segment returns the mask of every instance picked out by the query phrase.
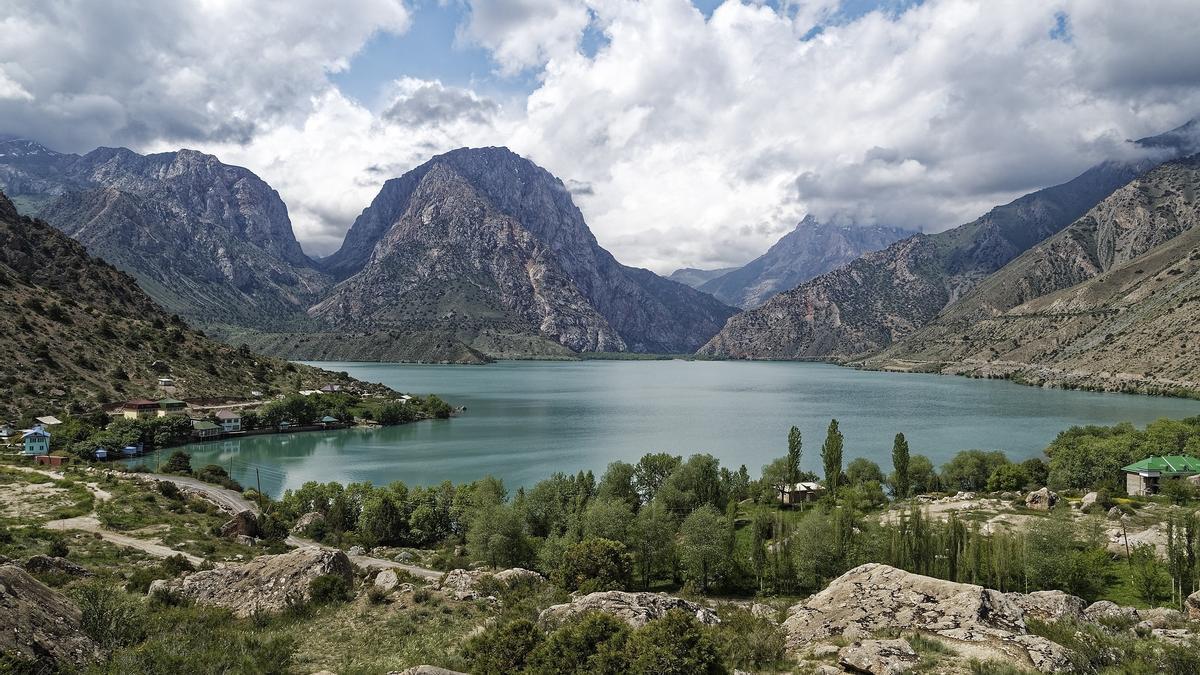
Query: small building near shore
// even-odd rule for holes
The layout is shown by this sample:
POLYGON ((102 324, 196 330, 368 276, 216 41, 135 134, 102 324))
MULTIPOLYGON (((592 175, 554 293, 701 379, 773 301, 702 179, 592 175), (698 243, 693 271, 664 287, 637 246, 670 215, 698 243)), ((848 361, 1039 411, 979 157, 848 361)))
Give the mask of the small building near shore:
POLYGON ((30 429, 24 431, 22 435, 22 454, 28 456, 48 455, 50 451, 50 440, 51 434, 47 431, 39 424, 30 429))
POLYGON ((241 432, 242 428, 242 417, 240 413, 228 410, 220 410, 215 415, 217 422, 225 433, 241 432))
POLYGON ((164 398, 157 402, 159 407, 157 414, 158 417, 181 416, 185 415, 187 411, 187 405, 184 401, 172 398, 164 398))
POLYGON ((1126 493, 1131 496, 1147 496, 1158 494, 1164 481, 1175 479, 1189 479, 1200 475, 1200 459, 1194 457, 1180 455, 1152 456, 1122 468, 1126 475, 1126 493))
POLYGON ((341 426, 341 421, 337 418, 332 416, 326 415, 320 421, 321 425, 326 428, 333 426, 341 426))
POLYGON ((142 398, 143 399, 135 399, 125 402, 121 407, 122 416, 127 419, 145 419, 158 416, 160 407, 158 402, 142 398))
POLYGON ((192 437, 199 439, 206 439, 218 437, 222 432, 222 428, 218 425, 207 420, 192 420, 192 437))
POLYGON ((779 499, 782 505, 794 505, 814 501, 824 494, 825 488, 817 482, 800 482, 789 485, 778 485, 779 499))
POLYGON ((53 467, 63 466, 67 461, 67 457, 60 455, 38 455, 35 458, 37 464, 53 467))

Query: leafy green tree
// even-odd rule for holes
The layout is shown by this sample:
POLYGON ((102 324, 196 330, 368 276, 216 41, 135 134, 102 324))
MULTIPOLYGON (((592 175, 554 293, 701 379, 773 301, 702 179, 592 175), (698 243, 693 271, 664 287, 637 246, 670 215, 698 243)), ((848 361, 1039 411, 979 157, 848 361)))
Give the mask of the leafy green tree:
POLYGON ((986 487, 988 478, 1000 466, 1010 462, 1001 451, 965 450, 956 454, 950 461, 943 465, 941 473, 941 481, 948 489, 955 490, 973 491, 982 490, 986 487))
POLYGON ((892 452, 893 474, 893 481, 895 496, 901 499, 908 497, 911 484, 909 472, 910 468, 910 450, 906 439, 903 433, 897 433, 894 440, 892 452))
POLYGON ((378 421, 385 426, 392 426, 407 423, 416 420, 417 414, 414 405, 394 401, 385 404, 379 408, 378 421))
POLYGON ((495 504, 482 507, 478 510, 467 531, 467 546, 472 555, 487 562, 492 568, 528 565, 533 557, 532 545, 526 533, 523 519, 518 511, 509 505, 495 504))
POLYGON ((453 408, 447 403, 435 395, 429 395, 424 401, 424 408, 430 416, 436 419, 447 419, 453 414, 453 408))
POLYGON ((166 473, 178 473, 187 474, 191 473, 191 455, 183 451, 175 451, 169 457, 162 470, 166 473))
POLYGON ((635 466, 634 479, 634 484, 643 504, 651 502, 663 484, 682 462, 682 457, 665 453, 649 453, 644 455, 635 466))
POLYGON ((1045 461, 1038 457, 1034 457, 1021 462, 1020 465, 1028 477, 1030 484, 1038 486, 1047 486, 1049 469, 1045 461))
POLYGON ((636 510, 640 505, 640 498, 635 483, 636 467, 626 462, 618 461, 609 464, 606 471, 597 487, 597 497, 604 499, 614 499, 622 501, 632 510, 636 510))
POLYGON ((632 547, 637 556, 637 564, 643 587, 648 588, 654 575, 664 570, 672 569, 675 556, 675 546, 676 522, 672 515, 657 500, 640 509, 634 521, 630 538, 632 547))
POLYGON ((524 670, 532 654, 541 644, 544 638, 542 633, 529 619, 519 619, 509 622, 491 625, 478 635, 468 640, 464 648, 464 655, 471 667, 471 673, 516 673, 524 670))
POLYGON ((1140 599, 1149 605, 1154 606, 1166 595, 1169 582, 1166 566, 1159 560, 1153 545, 1149 544, 1139 544, 1131 548, 1129 562, 1132 583, 1140 599))
POLYGON ((787 469, 788 470, 787 481, 789 485, 794 484, 800 481, 800 470, 802 455, 802 436, 800 431, 797 426, 792 426, 789 431, 788 436, 787 469))
POLYGON ((608 614, 593 612, 567 622, 549 635, 543 643, 534 650, 530 657, 527 672, 539 675, 622 675, 629 672, 630 666, 625 650, 631 631, 624 622, 608 614))
POLYGON ((940 480, 932 462, 927 456, 917 454, 911 456, 908 471, 910 490, 910 494, 921 494, 941 490, 940 480))
POLYGON ((583 514, 582 523, 582 530, 585 537, 599 538, 622 542, 628 541, 629 529, 633 522, 634 515, 627 503, 619 499, 607 498, 597 498, 590 501, 583 514))
POLYGON ((839 429, 837 419, 832 419, 829 425, 826 439, 821 449, 821 453, 827 488, 831 496, 836 496, 842 469, 844 442, 843 436, 839 429))
POLYGON ((727 526, 719 511, 707 504, 696 509, 684 519, 680 532, 680 556, 688 579, 697 583, 701 592, 707 592, 708 586, 713 576, 720 568, 726 556, 726 547, 722 536, 727 526))
POLYGON ((1030 483, 1030 479, 1022 464, 999 464, 987 479, 986 488, 990 492, 1013 491, 1021 490, 1030 483))
POLYGON ((624 544, 611 540, 596 538, 589 538, 568 547, 554 575, 557 584, 571 591, 578 590, 585 593, 600 591, 623 590, 627 588, 632 574, 632 562, 624 544))
POLYGON ((386 545, 400 545, 406 543, 408 532, 408 521, 396 496, 388 491, 375 490, 363 504, 360 512, 358 530, 367 546, 386 545))
POLYGON ((881 469, 878 464, 865 458, 859 458, 852 460, 846 467, 846 475, 848 483, 853 486, 872 481, 881 484, 884 482, 884 477, 881 469))
POLYGON ((672 610, 665 615, 648 623, 633 634, 628 643, 628 653, 631 665, 630 672, 664 675, 695 675, 700 674, 719 675, 727 672, 721 661, 719 652, 712 639, 694 617, 681 610, 672 610))

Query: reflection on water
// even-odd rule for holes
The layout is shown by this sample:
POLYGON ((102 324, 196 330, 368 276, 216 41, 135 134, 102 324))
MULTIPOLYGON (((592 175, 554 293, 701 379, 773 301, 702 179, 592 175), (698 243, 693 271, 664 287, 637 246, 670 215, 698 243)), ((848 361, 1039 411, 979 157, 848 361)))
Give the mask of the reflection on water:
POLYGON ((1074 424, 1146 423, 1160 417, 1200 415, 1200 401, 1038 389, 1004 382, 931 375, 905 375, 858 371, 823 364, 659 361, 591 361, 587 362, 508 362, 485 366, 434 366, 352 363, 314 364, 413 393, 436 393, 468 410, 462 417, 375 430, 357 429, 257 436, 188 446, 196 466, 213 463, 233 468, 233 475, 248 488, 259 484, 272 496, 308 481, 370 481, 381 485, 398 479, 413 485, 472 480, 490 474, 503 478, 510 488, 531 484, 553 472, 591 469, 599 473, 613 460, 634 460, 647 451, 711 452, 726 465, 746 464, 754 475, 769 460, 784 453, 787 428, 794 424, 804 432, 804 468, 819 469, 819 449, 829 419, 836 416, 846 437, 846 460, 863 455, 888 468, 893 434, 904 431, 912 449, 940 463, 961 448, 1003 449, 1015 458, 1038 455, 1060 430, 1074 424))

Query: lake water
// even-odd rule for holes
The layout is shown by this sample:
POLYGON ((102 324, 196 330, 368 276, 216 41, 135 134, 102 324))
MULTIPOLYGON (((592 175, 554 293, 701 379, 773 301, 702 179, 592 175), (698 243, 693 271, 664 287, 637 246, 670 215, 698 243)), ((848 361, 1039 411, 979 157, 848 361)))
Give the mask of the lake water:
POLYGON ((272 435, 191 445, 194 465, 217 463, 233 467, 237 480, 275 495, 308 481, 370 481, 380 485, 399 479, 411 485, 469 481, 492 473, 512 488, 531 484, 557 471, 595 470, 597 477, 612 460, 634 461, 646 452, 711 453, 733 469, 744 462, 754 476, 766 462, 785 453, 787 429, 797 424, 804 436, 803 467, 816 471, 820 465, 819 450, 829 419, 836 417, 845 436, 845 459, 867 456, 888 470, 893 434, 904 432, 914 453, 927 454, 937 465, 962 448, 1001 449, 1015 459, 1039 455, 1058 432, 1074 424, 1147 423, 1161 417, 1178 418, 1200 414, 1200 401, 1042 389, 1005 382, 932 375, 868 372, 822 364, 775 362, 634 361, 539 362, 526 361, 477 366, 437 366, 361 363, 313 363, 414 394, 436 393, 467 411, 458 418, 372 430, 364 429, 272 435))

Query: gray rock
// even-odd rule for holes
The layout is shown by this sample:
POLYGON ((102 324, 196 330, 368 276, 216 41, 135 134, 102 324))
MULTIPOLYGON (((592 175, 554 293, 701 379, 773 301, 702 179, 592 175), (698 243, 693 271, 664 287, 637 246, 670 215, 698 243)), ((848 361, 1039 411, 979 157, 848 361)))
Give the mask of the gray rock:
POLYGON ((229 608, 236 616, 247 617, 259 612, 271 613, 285 610, 291 603, 304 602, 310 599, 310 584, 317 577, 329 574, 341 576, 349 583, 353 583, 353 566, 344 552, 313 547, 305 547, 284 554, 260 556, 244 564, 226 566, 192 573, 180 579, 160 580, 151 585, 150 593, 162 590, 180 594, 199 603, 229 608))
POLYGON ((39 554, 30 557, 21 565, 26 571, 32 574, 38 574, 47 572, 64 574, 75 577, 87 577, 92 576, 91 572, 85 568, 71 561, 61 557, 53 557, 39 554))
POLYGON ((838 654, 841 648, 835 645, 829 644, 819 644, 812 648, 811 653, 814 658, 823 659, 832 657, 838 654))
POLYGON ((236 543, 246 546, 254 546, 257 544, 257 540, 254 537, 246 535, 237 535, 236 540, 235 538, 236 543))
POLYGON ((835 580, 825 589, 791 608, 783 625, 788 651, 801 654, 810 644, 839 635, 853 640, 890 630, 917 630, 958 641, 1007 645, 1010 650, 1028 655, 1029 664, 1045 672, 1058 672, 1070 668, 1069 654, 1066 649, 1044 638, 1028 634, 1021 605, 1008 595, 975 585, 951 582, 909 573, 889 566, 872 563, 854 568, 835 580))
POLYGON ((538 622, 544 625, 553 625, 575 616, 594 611, 606 613, 624 621, 632 627, 638 628, 674 609, 680 609, 692 615, 702 624, 713 625, 720 623, 719 617, 711 609, 683 599, 663 594, 640 592, 607 591, 588 594, 574 599, 570 602, 551 606, 540 613, 538 622))
POLYGON ((527 580, 538 582, 545 581, 544 577, 536 572, 521 568, 513 568, 497 572, 492 572, 485 570, 465 570, 459 569, 450 571, 440 579, 435 588, 444 591, 454 599, 462 601, 475 599, 480 597, 477 588, 481 581, 490 578, 502 583, 511 584, 527 580))
POLYGON ((296 522, 291 531, 294 534, 303 534, 307 532, 308 528, 315 524, 325 522, 325 518, 320 512, 310 512, 301 516, 296 522))
POLYGON ((1123 513, 1119 507, 1113 506, 1106 512, 1106 517, 1111 520, 1117 520, 1123 517, 1123 513))
POLYGON ((37 666, 31 672, 81 669, 101 656, 100 647, 81 631, 81 613, 78 607, 64 595, 40 583, 24 570, 14 565, 0 565, 0 644, 0 652, 37 666))
POLYGON ((390 591, 396 588, 400 584, 398 576, 394 570, 388 569, 380 571, 374 580, 374 586, 385 591, 390 591))
POLYGON ((759 603, 753 603, 750 609, 750 613, 755 617, 767 619, 778 624, 778 611, 773 607, 759 603))
POLYGON ((1097 492, 1093 491, 1086 494, 1079 503, 1080 510, 1086 512, 1091 508, 1095 506, 1099 496, 1097 492))
POLYGON ((1063 619, 1083 620, 1084 616, 1083 612, 1087 604, 1085 600, 1058 590, 1050 591, 1035 591, 1027 594, 1019 593, 1009 593, 1005 596, 1021 608, 1026 618, 1035 618, 1045 621, 1056 621, 1063 619))
POLYGON ((415 556, 409 551, 401 551, 394 556, 393 560, 397 562, 408 563, 415 559, 415 556))
POLYGON ((1151 636, 1164 642, 1180 646, 1187 646, 1196 644, 1197 635, 1186 629, 1152 629, 1151 636))
POLYGON ((1137 609, 1130 607, 1120 606, 1108 600, 1101 600, 1090 605, 1083 610, 1084 618, 1089 621, 1097 622, 1103 619, 1110 620, 1117 619, 1124 620, 1134 623, 1138 622, 1141 618, 1137 609))
POLYGON ((1045 487, 1041 489, 1031 492, 1026 496, 1025 503, 1027 507, 1031 509, 1049 511, 1057 504, 1059 498, 1057 494, 1045 487))
POLYGON ((1188 596, 1184 602, 1188 620, 1200 620, 1200 591, 1196 591, 1188 596))
POLYGON ((224 524, 221 529, 221 536, 227 538, 235 538, 239 536, 245 536, 254 537, 258 535, 258 524, 256 515, 252 511, 246 510, 238 513, 231 519, 224 524))
POLYGON ((841 649, 838 655, 840 664, 851 670, 872 675, 898 675, 912 669, 918 659, 917 654, 905 639, 890 639, 888 640, 863 640, 841 649))
POLYGON ((364 556, 366 553, 364 547, 358 545, 354 545, 349 548, 346 554, 353 557, 364 556))

